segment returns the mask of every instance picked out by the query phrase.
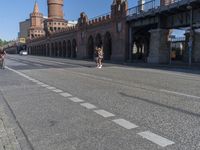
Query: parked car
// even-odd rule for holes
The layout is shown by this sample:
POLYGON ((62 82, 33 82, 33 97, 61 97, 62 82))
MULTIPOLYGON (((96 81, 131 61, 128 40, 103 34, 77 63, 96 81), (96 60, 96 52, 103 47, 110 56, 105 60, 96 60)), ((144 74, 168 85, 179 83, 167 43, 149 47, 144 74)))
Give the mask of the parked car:
POLYGON ((20 55, 28 55, 28 52, 24 50, 22 50, 21 52, 20 50, 20 55))

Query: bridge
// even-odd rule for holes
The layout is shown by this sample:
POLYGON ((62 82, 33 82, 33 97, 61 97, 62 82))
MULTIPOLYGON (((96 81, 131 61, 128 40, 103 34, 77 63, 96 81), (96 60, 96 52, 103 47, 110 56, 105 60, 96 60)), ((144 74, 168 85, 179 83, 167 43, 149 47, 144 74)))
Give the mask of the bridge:
POLYGON ((170 42, 169 38, 173 29, 182 29, 187 31, 185 35, 185 46, 182 57, 184 62, 188 62, 191 58, 193 62, 200 62, 200 34, 198 30, 200 27, 200 0, 169 0, 169 3, 160 4, 158 0, 150 0, 140 5, 128 9, 127 1, 119 0, 111 5, 111 11, 105 14, 89 19, 85 13, 81 13, 76 26, 67 28, 63 30, 55 32, 49 35, 32 40, 28 43, 28 47, 30 54, 54 57, 74 58, 85 59, 93 59, 94 47, 97 46, 103 46, 106 60, 125 61, 140 61, 150 63, 170 63, 170 42), (190 55, 189 50, 189 40, 192 45, 192 51, 190 55))
POLYGON ((127 52, 127 56, 129 60, 137 59, 141 59, 147 62, 152 63, 168 63, 170 60, 170 51, 169 36, 173 28, 174 29, 181 29, 188 30, 188 33, 186 35, 186 46, 185 51, 183 54, 183 61, 188 61, 189 57, 188 50, 188 45, 189 39, 192 40, 193 45, 192 58, 194 62, 200 62, 200 55, 199 48, 200 36, 196 29, 200 27, 200 0, 174 0, 169 3, 165 3, 165 5, 159 5, 157 0, 152 0, 145 3, 132 8, 128 9, 127 17, 126 18, 129 30, 129 51, 127 52))

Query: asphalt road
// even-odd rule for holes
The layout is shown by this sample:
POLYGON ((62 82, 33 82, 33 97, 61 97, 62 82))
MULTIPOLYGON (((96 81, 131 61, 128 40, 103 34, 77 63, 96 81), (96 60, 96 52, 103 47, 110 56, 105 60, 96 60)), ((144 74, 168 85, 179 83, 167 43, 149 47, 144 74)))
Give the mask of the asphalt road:
POLYGON ((155 68, 131 66, 127 66, 112 64, 105 64, 102 69, 95 68, 95 63, 87 61, 30 56, 9 55, 6 62, 7 68, 4 70, 0 70, 0 103, 4 108, 5 113, 9 119, 10 125, 14 130, 21 148, 25 150, 112 150, 200 150, 200 70, 191 70, 163 68, 155 68))

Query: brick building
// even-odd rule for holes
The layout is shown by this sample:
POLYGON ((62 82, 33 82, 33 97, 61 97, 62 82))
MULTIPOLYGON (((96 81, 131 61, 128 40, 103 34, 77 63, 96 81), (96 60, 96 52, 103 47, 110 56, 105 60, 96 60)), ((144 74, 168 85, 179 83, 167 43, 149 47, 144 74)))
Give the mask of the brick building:
POLYGON ((104 16, 103 16, 89 20, 87 16, 84 12, 81 13, 77 23, 75 26, 68 25, 68 21, 63 19, 63 0, 47 0, 48 8, 48 19, 44 23, 45 35, 40 37, 34 38, 30 37, 30 40, 28 44, 30 54, 57 57, 79 58, 81 59, 88 58, 92 60, 95 46, 103 46, 104 48, 105 59, 120 60, 125 60, 126 38, 126 18, 128 7, 127 0, 114 0, 111 6, 111 12, 104 16))

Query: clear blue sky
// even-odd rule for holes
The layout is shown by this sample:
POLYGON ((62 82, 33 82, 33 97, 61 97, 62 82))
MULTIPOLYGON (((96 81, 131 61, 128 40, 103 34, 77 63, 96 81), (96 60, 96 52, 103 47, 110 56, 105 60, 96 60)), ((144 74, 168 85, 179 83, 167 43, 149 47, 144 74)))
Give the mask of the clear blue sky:
MULTIPOLYGON (((33 11, 33 8, 35 0, 1 0, 0 3, 1 8, 0 9, 0 38, 7 40, 10 40, 16 38, 19 30, 19 22, 29 18, 29 14, 33 11)), ((77 20, 77 19, 82 11, 86 12, 90 18, 110 11, 110 6, 112 2, 112 0, 64 0, 64 8, 65 18, 69 20, 77 20)), ((46 16, 47 16, 47 0, 37 0, 39 7, 40 11, 46 16)), ((129 7, 136 5, 136 0, 129 0, 129 7)))

